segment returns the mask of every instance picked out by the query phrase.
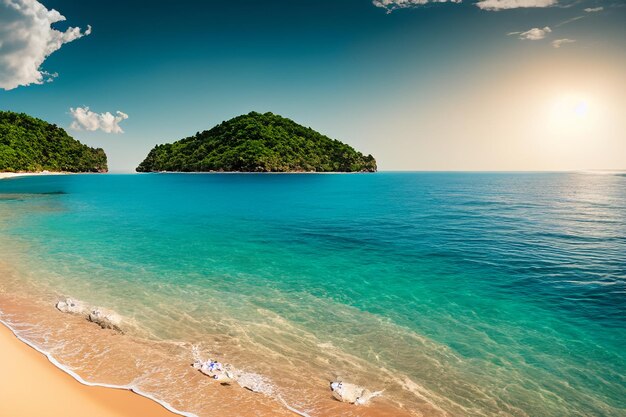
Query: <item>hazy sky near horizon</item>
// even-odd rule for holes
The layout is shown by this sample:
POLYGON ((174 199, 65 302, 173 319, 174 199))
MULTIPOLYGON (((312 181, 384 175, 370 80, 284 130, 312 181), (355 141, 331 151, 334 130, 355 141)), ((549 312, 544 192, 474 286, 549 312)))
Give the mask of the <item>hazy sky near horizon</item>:
POLYGON ((626 169, 626 3, 620 0, 473 0, 438 2, 423 0, 338 0, 138 1, 0 0, 0 109, 27 113, 63 127, 76 139, 107 150, 111 171, 132 171, 155 144, 175 141, 247 111, 273 111, 376 156, 381 170, 541 170, 626 169))

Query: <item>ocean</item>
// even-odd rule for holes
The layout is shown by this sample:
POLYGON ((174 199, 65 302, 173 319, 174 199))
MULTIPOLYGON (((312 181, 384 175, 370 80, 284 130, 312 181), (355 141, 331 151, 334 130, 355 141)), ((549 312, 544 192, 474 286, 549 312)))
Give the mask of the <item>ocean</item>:
POLYGON ((387 173, 365 174, 192 174, 78 175, 27 177, 0 181, 0 318, 21 336, 89 383, 130 387, 190 415, 290 415, 286 405, 312 416, 626 416, 626 176, 590 173, 387 173), (195 360, 211 357, 230 363, 263 381, 268 390, 258 393, 215 383, 189 366, 195 360), (122 335, 54 309, 55 302, 66 297, 116 311, 123 319, 122 335), (368 406, 343 405, 332 399, 327 383, 338 379, 384 393, 368 406))

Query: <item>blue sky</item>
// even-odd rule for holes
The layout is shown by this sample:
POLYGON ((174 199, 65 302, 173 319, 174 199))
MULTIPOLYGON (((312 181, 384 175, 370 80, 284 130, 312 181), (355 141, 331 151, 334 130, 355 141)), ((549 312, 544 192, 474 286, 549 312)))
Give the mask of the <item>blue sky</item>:
MULTIPOLYGON (((461 3, 432 3, 388 11, 367 0, 215 1, 43 1, 39 2, 48 10, 55 9, 68 20, 51 25, 61 33, 69 27, 92 28, 90 33, 65 44, 45 59, 40 70, 58 74, 52 81, 0 91, 0 109, 25 112, 63 127, 78 140, 107 150, 111 171, 131 171, 155 144, 177 140, 251 110, 276 112, 375 155, 382 170, 411 170, 626 169, 625 105, 626 53, 626 7, 618 0, 563 1, 544 7, 525 7, 495 11, 481 10, 472 0, 461 3), (74 121, 70 110, 87 106, 95 113, 124 112, 118 124, 124 132, 89 131, 74 121)), ((0 0, 0 20, 7 2, 26 2, 35 0, 0 0)), ((4 69, 0 45, 0 81, 4 69)), ((537 2, 557 0, 516 0, 537 2)))

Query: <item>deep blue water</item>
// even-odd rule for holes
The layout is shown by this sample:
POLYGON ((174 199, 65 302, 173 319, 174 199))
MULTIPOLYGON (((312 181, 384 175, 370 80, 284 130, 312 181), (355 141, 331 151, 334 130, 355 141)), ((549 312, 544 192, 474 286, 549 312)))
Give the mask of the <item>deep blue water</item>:
MULTIPOLYGON (((626 176, 576 173, 382 173, 359 175, 185 175, 87 175, 20 178, 0 182, 0 210, 14 215, 0 227, 0 233, 9 240, 28 243, 28 254, 14 249, 11 254, 67 293, 110 305, 135 318, 161 338, 185 337, 163 324, 167 319, 154 314, 152 300, 181 300, 221 323, 253 324, 271 314, 285 321, 272 337, 249 330, 247 336, 265 346, 293 343, 300 351, 331 343, 337 349, 412 382, 389 388, 391 396, 425 395, 434 405, 455 415, 606 416, 626 413, 626 176)), ((341 364, 342 373, 350 374, 350 366, 341 364)), ((355 365, 354 376, 367 371, 355 365)))

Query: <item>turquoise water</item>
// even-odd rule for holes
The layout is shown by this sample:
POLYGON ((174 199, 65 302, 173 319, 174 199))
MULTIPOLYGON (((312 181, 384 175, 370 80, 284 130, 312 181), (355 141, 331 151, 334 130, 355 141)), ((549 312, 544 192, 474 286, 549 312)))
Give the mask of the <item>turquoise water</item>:
POLYGON ((626 176, 571 173, 380 173, 368 175, 265 175, 226 174, 90 175, 31 177, 0 181, 0 210, 12 216, 0 224, 6 257, 31 271, 31 279, 62 293, 115 309, 157 340, 203 341, 208 350, 221 351, 261 373, 270 373, 278 358, 286 362, 284 375, 275 370, 274 383, 298 386, 298 377, 290 372, 308 364, 327 378, 338 375, 381 390, 406 408, 417 410, 427 404, 442 415, 586 416, 625 416, 626 408, 626 176), (251 351, 262 352, 265 359, 253 361, 251 351))

